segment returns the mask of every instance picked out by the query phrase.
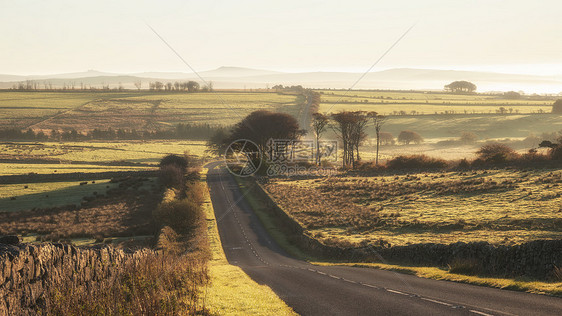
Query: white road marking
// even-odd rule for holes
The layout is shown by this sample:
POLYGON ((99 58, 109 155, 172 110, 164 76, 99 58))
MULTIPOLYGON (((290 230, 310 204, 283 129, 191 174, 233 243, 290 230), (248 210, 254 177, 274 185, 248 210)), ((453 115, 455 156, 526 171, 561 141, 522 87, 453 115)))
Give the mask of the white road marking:
POLYGON ((389 289, 385 289, 386 291, 397 294, 404 295, 408 296, 408 294, 398 291, 389 289))
POLYGON ((427 298, 425 298, 421 297, 420 299, 431 302, 447 306, 451 307, 454 305, 444 302, 440 301, 427 298))

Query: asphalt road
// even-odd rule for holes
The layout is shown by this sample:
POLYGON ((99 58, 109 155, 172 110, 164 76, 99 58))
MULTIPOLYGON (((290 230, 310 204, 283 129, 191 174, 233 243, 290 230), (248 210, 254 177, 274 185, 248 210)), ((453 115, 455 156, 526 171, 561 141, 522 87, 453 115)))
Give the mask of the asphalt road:
POLYGON ((229 263, 240 267, 256 282, 267 285, 282 299, 298 313, 302 315, 511 315, 562 315, 562 299, 539 295, 469 285, 458 283, 425 279, 393 272, 366 268, 316 266, 289 256, 271 239, 243 197, 246 192, 241 192, 231 174, 223 168, 217 167, 218 163, 209 164, 208 182, 221 240, 229 263))

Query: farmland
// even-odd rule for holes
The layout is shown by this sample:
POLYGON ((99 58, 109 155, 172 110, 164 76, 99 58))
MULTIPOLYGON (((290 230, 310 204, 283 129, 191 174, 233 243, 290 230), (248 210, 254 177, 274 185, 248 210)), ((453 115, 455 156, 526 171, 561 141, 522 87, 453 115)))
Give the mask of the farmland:
POLYGON ((494 244, 513 245, 536 239, 562 239, 561 204, 562 171, 558 170, 523 171, 507 170, 486 170, 482 171, 430 173, 403 175, 387 175, 374 177, 348 176, 305 180, 275 179, 264 186, 276 200, 278 204, 314 236, 328 243, 357 245, 362 243, 375 244, 405 245, 419 243, 451 243, 459 241, 487 241, 494 244))
MULTIPOLYGON (((110 240, 122 241, 153 233, 153 229, 146 227, 158 197, 152 193, 135 203, 135 197, 154 190, 150 185, 115 194, 115 190, 120 191, 118 183, 99 176, 107 173, 155 170, 161 158, 168 154, 189 154, 192 159, 198 160, 207 157, 205 140, 157 140, 26 141, 9 139, 0 144, 0 210, 3 217, 0 221, 0 234, 18 234, 27 241, 48 240, 67 240, 77 244, 87 244, 110 240), (131 219, 141 214, 148 219, 144 222, 131 219)), ((75 130, 82 133, 96 129, 118 129, 146 131, 169 130, 179 123, 190 124, 204 123, 216 126, 231 126, 249 112, 264 109, 298 113, 299 97, 291 94, 230 92, 189 94, 185 93, 96 91, 73 91, 59 92, 37 91, 21 92, 5 91, 0 93, 0 129, 30 129, 50 134, 52 130, 62 131, 75 130)))
POLYGON ((510 99, 492 95, 466 95, 425 92, 406 92, 362 91, 342 91, 320 90, 322 97, 321 112, 337 112, 342 110, 359 109, 367 111, 374 111, 384 115, 400 114, 401 110, 405 114, 439 114, 443 113, 458 114, 486 114, 495 113, 503 106, 508 114, 521 113, 549 113, 551 109, 552 99, 545 97, 510 99))
POLYGON ((49 131, 53 129, 61 130, 74 129, 81 131, 95 129, 124 129, 149 130, 170 128, 179 123, 207 123, 213 125, 232 125, 252 111, 263 109, 294 113, 298 112, 298 96, 292 94, 247 92, 195 93, 191 94, 166 92, 84 92, 80 91, 66 92, 13 92, 5 91, 0 93, 0 129, 13 128, 41 130, 49 131))
MULTIPOLYGON (((518 99, 508 99, 498 95, 473 94, 467 95, 434 92, 412 91, 364 91, 318 90, 321 94, 320 112, 330 114, 346 111, 373 111, 388 117, 381 131, 391 134, 395 141, 401 131, 410 130, 419 134, 423 139, 423 144, 405 146, 383 145, 380 150, 383 161, 400 155, 423 152, 427 155, 449 159, 472 158, 475 151, 484 143, 491 141, 500 141, 522 151, 538 146, 538 142, 547 135, 562 130, 562 121, 559 115, 551 114, 554 97, 532 96, 525 96, 518 99), (470 144, 459 143, 458 139, 464 132, 473 134, 477 142, 470 144)), ((366 130, 368 136, 363 145, 362 159, 374 159, 375 130, 369 125, 366 130)), ((336 138, 335 134, 328 130, 325 138, 336 138)))

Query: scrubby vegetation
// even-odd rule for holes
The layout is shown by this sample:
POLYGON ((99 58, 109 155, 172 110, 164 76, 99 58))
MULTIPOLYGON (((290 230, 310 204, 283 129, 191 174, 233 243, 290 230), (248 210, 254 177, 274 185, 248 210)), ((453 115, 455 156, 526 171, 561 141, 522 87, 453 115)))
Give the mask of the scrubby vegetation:
MULTIPOLYGON (((175 314, 206 314, 206 309, 200 298, 201 292, 200 287, 208 284, 207 262, 210 256, 203 205, 204 200, 203 189, 197 180, 182 184, 168 184, 163 200, 153 213, 155 220, 150 220, 156 227, 160 227, 157 246, 158 251, 135 261, 128 262, 116 268, 120 270, 116 278, 91 285, 87 288, 77 287, 73 284, 63 284, 52 291, 47 298, 47 310, 55 314, 119 314, 125 312, 135 314, 166 315, 175 314)), ((185 173, 189 166, 187 161, 178 157, 168 156, 161 161, 162 166, 176 165, 185 173)), ((152 218, 144 214, 134 214, 139 217, 152 218)))
POLYGON ((380 244, 383 239, 385 244, 398 245, 429 242, 448 243, 459 241, 486 241, 498 244, 514 244, 541 238, 552 239, 562 238, 562 223, 560 219, 562 200, 560 189, 562 182, 562 173, 556 170, 515 171, 511 170, 480 170, 464 172, 425 172, 402 175, 398 174, 389 174, 372 177, 360 176, 344 176, 321 179, 276 179, 264 185, 282 207, 308 230, 320 239, 333 244, 359 244, 363 242, 380 244))

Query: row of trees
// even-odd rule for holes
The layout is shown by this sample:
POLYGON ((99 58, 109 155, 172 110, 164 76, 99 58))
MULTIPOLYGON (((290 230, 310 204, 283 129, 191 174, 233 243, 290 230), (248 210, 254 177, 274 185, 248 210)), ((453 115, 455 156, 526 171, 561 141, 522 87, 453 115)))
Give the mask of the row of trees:
POLYGON ((449 91, 455 93, 470 93, 475 92, 477 88, 476 85, 470 82, 466 81, 455 81, 445 86, 444 87, 445 91, 449 91))
MULTIPOLYGON (((75 81, 67 82, 57 85, 46 81, 42 82, 33 80, 29 80, 16 83, 11 87, 14 90, 33 91, 42 90, 105 90, 103 91, 114 90, 121 91, 125 90, 124 86, 120 83, 112 89, 109 84, 101 84, 101 87, 97 87, 79 82, 78 85, 75 81)), ((149 82, 148 87, 150 91, 170 91, 205 92, 214 91, 213 82, 208 82, 208 84, 201 86, 197 81, 188 81, 160 82, 162 81, 149 82)), ((132 83, 138 91, 143 88, 143 83, 140 79, 132 83)))
MULTIPOLYGON (((208 85, 201 87, 199 83, 195 81, 184 81, 166 82, 164 83, 159 81, 149 82, 149 90, 154 91, 186 91, 191 93, 196 92, 202 91, 204 92, 213 91, 213 83, 209 81, 208 85)), ((135 82, 135 86, 139 91, 142 87, 142 82, 140 81, 135 82)))
POLYGON ((44 141, 48 140, 59 141, 99 140, 142 140, 165 139, 196 139, 205 140, 219 132, 225 133, 227 127, 218 126, 214 126, 206 124, 178 124, 173 130, 151 131, 138 131, 134 129, 94 129, 89 131, 81 132, 73 129, 62 131, 54 129, 47 133, 30 129, 23 131, 19 129, 10 129, 0 130, 0 139, 7 140, 17 140, 44 141))

